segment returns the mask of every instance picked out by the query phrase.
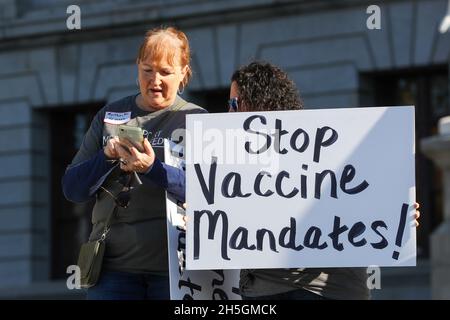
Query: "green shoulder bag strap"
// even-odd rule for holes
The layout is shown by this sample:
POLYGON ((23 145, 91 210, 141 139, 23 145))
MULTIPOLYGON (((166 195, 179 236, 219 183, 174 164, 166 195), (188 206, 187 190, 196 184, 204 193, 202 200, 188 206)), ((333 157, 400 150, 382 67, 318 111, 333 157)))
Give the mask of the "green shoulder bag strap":
MULTIPOLYGON (((118 196, 123 192, 130 192, 131 175, 128 175, 128 180, 127 182, 117 196, 116 197, 113 193, 102 186, 100 186, 100 188, 112 197, 115 203, 114 206, 113 210, 108 215, 104 225, 103 232, 101 236, 100 241, 105 241, 107 235, 110 230, 111 225, 114 217, 117 214, 119 206, 119 201, 118 196)), ((128 203, 124 203, 124 204, 120 206, 126 208, 128 205, 128 203)))

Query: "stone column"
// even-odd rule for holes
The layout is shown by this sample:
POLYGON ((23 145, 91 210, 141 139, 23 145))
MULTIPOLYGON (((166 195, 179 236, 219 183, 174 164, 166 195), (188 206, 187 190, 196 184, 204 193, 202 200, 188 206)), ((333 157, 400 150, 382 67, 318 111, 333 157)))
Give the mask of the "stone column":
MULTIPOLYGON (((422 140, 421 145, 423 152, 438 166, 443 170, 443 200, 444 220, 431 235, 430 247, 431 255, 431 269, 432 299, 450 299, 450 115, 439 120, 439 134, 422 140)), ((434 214, 431 212, 429 213, 425 212, 422 214, 434 214)))

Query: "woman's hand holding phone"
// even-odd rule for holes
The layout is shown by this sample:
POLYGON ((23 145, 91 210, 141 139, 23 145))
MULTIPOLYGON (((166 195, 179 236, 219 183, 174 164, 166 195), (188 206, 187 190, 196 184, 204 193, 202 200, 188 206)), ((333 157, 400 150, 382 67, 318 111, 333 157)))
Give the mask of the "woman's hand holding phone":
POLYGON ((108 140, 104 149, 104 153, 108 160, 114 160, 119 159, 118 146, 120 146, 120 141, 118 137, 113 137, 109 139, 108 140))
POLYGON ((122 161, 121 162, 120 167, 123 171, 130 172, 146 173, 155 160, 155 154, 153 148, 146 138, 142 143, 143 147, 143 152, 140 152, 131 142, 126 139, 120 139, 119 143, 116 147, 119 157, 122 161))

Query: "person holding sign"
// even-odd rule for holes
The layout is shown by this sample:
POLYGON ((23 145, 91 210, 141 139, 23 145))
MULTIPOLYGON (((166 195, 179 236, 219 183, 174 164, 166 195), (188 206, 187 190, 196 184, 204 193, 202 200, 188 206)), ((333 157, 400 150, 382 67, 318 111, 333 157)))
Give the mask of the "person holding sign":
POLYGON ((67 169, 62 180, 63 191, 66 198, 74 202, 84 202, 92 199, 96 201, 92 215, 93 228, 89 240, 80 251, 79 265, 81 269, 82 286, 88 289, 87 298, 115 300, 169 299, 169 289, 165 200, 165 191, 146 177, 153 167, 164 167, 163 162, 155 161, 155 157, 163 157, 163 141, 172 135, 173 131, 185 127, 185 114, 207 112, 200 107, 184 100, 178 94, 187 84, 191 76, 189 43, 185 33, 171 27, 150 30, 146 35, 139 50, 136 62, 137 66, 139 93, 108 104, 98 112, 85 136, 80 149, 67 169))
MULTIPOLYGON (((240 288, 243 299, 298 299, 303 300, 328 299, 369 299, 369 290, 366 284, 367 277, 366 268, 326 268, 322 269, 308 268, 300 269, 263 269, 241 270, 240 288)), ((230 111, 264 111, 287 110, 299 110, 304 108, 293 80, 289 79, 287 74, 279 68, 268 63, 254 62, 242 67, 233 74, 230 92, 230 111)))
MULTIPOLYGON (((244 299, 368 299, 370 295, 367 283, 368 276, 366 268, 355 268, 326 268, 262 269, 242 270, 240 280, 240 291, 244 299)), ((277 67, 267 63, 254 62, 239 69, 232 75, 230 92, 229 111, 234 112, 301 110, 303 106, 294 83, 288 77, 286 73, 277 67)), ((182 176, 177 172, 182 170, 169 167, 162 175, 173 176, 182 176)), ((179 194, 177 198, 184 198, 184 194, 179 194)), ((416 211, 416 220, 420 212, 416 211)), ((415 204, 416 210, 419 204, 415 204)))
MULTIPOLYGON (((263 269, 241 270, 240 288, 243 299, 368 299, 370 295, 367 283, 368 274, 366 268, 304 268, 300 269, 263 269)), ((269 111, 302 109, 303 107, 294 83, 290 80, 285 72, 271 64, 254 62, 237 70, 232 76, 232 82, 230 92, 230 111, 269 111)), ((417 210, 416 219, 420 215, 417 210)))

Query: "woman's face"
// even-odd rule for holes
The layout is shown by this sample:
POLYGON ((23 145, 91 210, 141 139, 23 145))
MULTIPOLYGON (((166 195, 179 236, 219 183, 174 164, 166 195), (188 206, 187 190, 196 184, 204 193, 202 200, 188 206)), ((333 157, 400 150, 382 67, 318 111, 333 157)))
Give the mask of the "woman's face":
MULTIPOLYGON (((165 59, 162 61, 153 61, 149 58, 138 62, 138 73, 140 90, 144 103, 153 109, 159 110, 168 107, 174 103, 180 84, 184 78, 188 67, 179 65, 170 65, 165 59)), ((179 61, 179 59, 174 59, 175 61, 179 61)))

